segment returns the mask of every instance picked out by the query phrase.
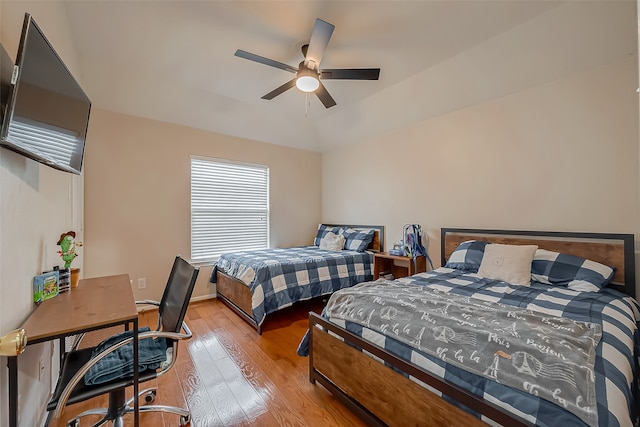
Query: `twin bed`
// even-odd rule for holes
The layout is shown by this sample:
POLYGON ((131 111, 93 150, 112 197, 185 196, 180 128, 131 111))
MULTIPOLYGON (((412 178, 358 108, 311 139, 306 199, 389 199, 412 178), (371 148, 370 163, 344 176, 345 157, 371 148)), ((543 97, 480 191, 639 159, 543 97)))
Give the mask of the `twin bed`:
POLYGON ((322 316, 310 312, 310 331, 301 344, 299 354, 309 354, 309 381, 321 384, 372 426, 449 425, 634 426, 638 420, 638 363, 640 311, 635 299, 634 235, 625 234, 539 232, 442 228, 440 269, 392 281, 372 281, 372 251, 383 250, 383 226, 321 225, 314 246, 233 254, 219 260, 210 280, 217 283, 218 297, 260 332, 266 315, 301 300, 332 294, 322 316), (376 230, 367 250, 324 250, 319 247, 322 226, 339 234, 341 229, 376 230), (525 283, 520 283, 524 272, 506 268, 508 278, 501 277, 507 266, 519 264, 528 257, 525 283), (516 247, 518 256, 493 250, 516 247))
MULTIPOLYGON (((626 234, 535 232, 462 229, 441 229, 441 255, 443 268, 394 281, 380 281, 361 284, 333 293, 321 317, 311 312, 309 333, 299 348, 299 354, 309 353, 309 381, 320 383, 371 425, 472 425, 631 426, 637 422, 638 394, 638 306, 635 300, 634 235, 626 234), (512 254, 500 252, 514 247, 528 262, 526 283, 499 280, 512 254)), ((513 264, 522 264, 517 256, 513 264)))
POLYGON ((262 329, 262 325, 267 315, 292 305, 296 302, 330 294, 340 289, 352 286, 358 283, 373 280, 373 252, 379 252, 384 246, 384 226, 369 226, 345 224, 320 224, 313 246, 269 249, 223 254, 214 267, 210 281, 217 284, 217 297, 257 330, 260 335, 262 329), (343 250, 326 250, 322 244, 330 232, 332 237, 338 235, 345 237, 343 250))

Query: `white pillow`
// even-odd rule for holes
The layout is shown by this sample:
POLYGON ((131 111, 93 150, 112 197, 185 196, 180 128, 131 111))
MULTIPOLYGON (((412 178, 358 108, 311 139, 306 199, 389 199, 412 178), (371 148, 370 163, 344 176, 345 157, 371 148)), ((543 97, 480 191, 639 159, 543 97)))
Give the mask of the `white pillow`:
POLYGON ((339 235, 332 232, 328 232, 321 240, 319 246, 320 249, 328 250, 333 251, 339 251, 343 250, 345 243, 346 239, 343 235, 339 235))
POLYGON ((538 247, 535 245, 516 245, 494 244, 487 244, 484 253, 478 272, 479 276, 486 278, 504 281, 508 283, 517 285, 530 286, 531 278, 531 266, 533 258, 538 247))

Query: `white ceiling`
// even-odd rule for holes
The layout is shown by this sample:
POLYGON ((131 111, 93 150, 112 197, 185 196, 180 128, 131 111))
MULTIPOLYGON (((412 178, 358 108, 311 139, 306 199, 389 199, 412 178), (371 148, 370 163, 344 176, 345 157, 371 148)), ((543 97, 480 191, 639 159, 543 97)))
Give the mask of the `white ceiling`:
POLYGON ((354 140, 371 137, 418 120, 436 116, 614 61, 636 52, 637 28, 634 2, 484 1, 446 1, 69 1, 64 4, 77 52, 82 84, 96 107, 246 138, 321 152, 354 140), (259 98, 292 78, 293 74, 233 56, 237 48, 295 66, 302 60, 300 46, 308 42, 316 17, 336 25, 320 68, 381 68, 380 81, 323 81, 338 105, 326 110, 314 95, 306 105, 306 95, 294 88, 270 101, 259 98))

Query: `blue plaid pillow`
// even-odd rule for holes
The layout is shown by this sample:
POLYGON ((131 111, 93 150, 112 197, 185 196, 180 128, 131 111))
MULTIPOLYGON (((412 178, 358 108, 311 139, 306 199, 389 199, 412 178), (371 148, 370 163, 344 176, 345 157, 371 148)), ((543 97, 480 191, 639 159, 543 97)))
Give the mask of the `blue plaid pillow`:
POLYGON ((532 264, 532 279, 539 282, 552 285, 566 286, 570 289, 578 291, 584 291, 597 292, 611 281, 615 273, 615 269, 611 267, 589 260, 577 256, 549 251, 542 249, 538 249, 534 257, 532 264))
POLYGON ((327 233, 331 232, 335 234, 340 234, 341 228, 339 227, 331 227, 323 224, 319 224, 317 234, 314 240, 314 244, 315 246, 319 246, 322 239, 327 233))
POLYGON ((483 258, 485 247, 490 242, 484 241, 471 240, 463 242, 456 248, 447 261, 444 267, 448 268, 464 270, 470 272, 477 273, 483 258))
POLYGON ((363 230, 356 230, 348 228, 346 229, 342 229, 341 233, 346 239, 344 248, 347 250, 362 252, 366 250, 374 239, 375 229, 363 230))

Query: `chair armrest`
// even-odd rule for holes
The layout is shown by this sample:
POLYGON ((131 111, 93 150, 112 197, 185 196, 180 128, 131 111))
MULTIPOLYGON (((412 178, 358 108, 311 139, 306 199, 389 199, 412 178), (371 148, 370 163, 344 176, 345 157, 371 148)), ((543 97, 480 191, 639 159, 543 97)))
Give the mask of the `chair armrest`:
MULTIPOLYGON (((150 331, 141 333, 140 332, 138 336, 139 340, 150 338, 166 338, 174 340, 182 340, 192 338, 192 333, 184 321, 182 324, 182 329, 186 332, 184 333, 169 332, 163 331, 150 331)), ((128 341, 132 341, 132 338, 127 338, 128 341)))
POLYGON ((142 305, 140 304, 159 306, 160 304, 160 302, 153 300, 136 300, 135 303, 137 305, 142 305))
MULTIPOLYGON (((160 302, 153 300, 136 300, 135 302, 136 306, 140 305, 144 305, 146 307, 138 307, 136 312, 140 313, 145 312, 147 309, 150 310, 154 309, 153 307, 156 307, 159 309, 160 305, 160 302), (154 306, 152 307, 148 307, 149 306, 154 306)), ((157 329, 159 329, 160 325, 160 318, 158 318, 158 324, 156 328, 157 329)))
POLYGON ((79 382, 89 370, 93 366, 109 354, 121 347, 133 341, 133 337, 130 337, 113 345, 97 355, 91 358, 86 364, 82 366, 70 380, 61 394, 55 410, 53 414, 53 418, 59 418, 63 409, 66 405, 66 403, 72 391, 79 382))
MULTIPOLYGON (((121 347, 133 342, 133 337, 129 337, 111 346, 90 359, 71 379, 61 394, 53 416, 58 419, 72 391, 79 382, 89 370, 93 366, 109 354, 121 347)), ((138 333, 138 341, 149 338, 166 338, 174 340, 182 340, 192 338, 192 333, 183 320, 181 329, 186 332, 182 333, 159 331, 151 331, 138 333)))

